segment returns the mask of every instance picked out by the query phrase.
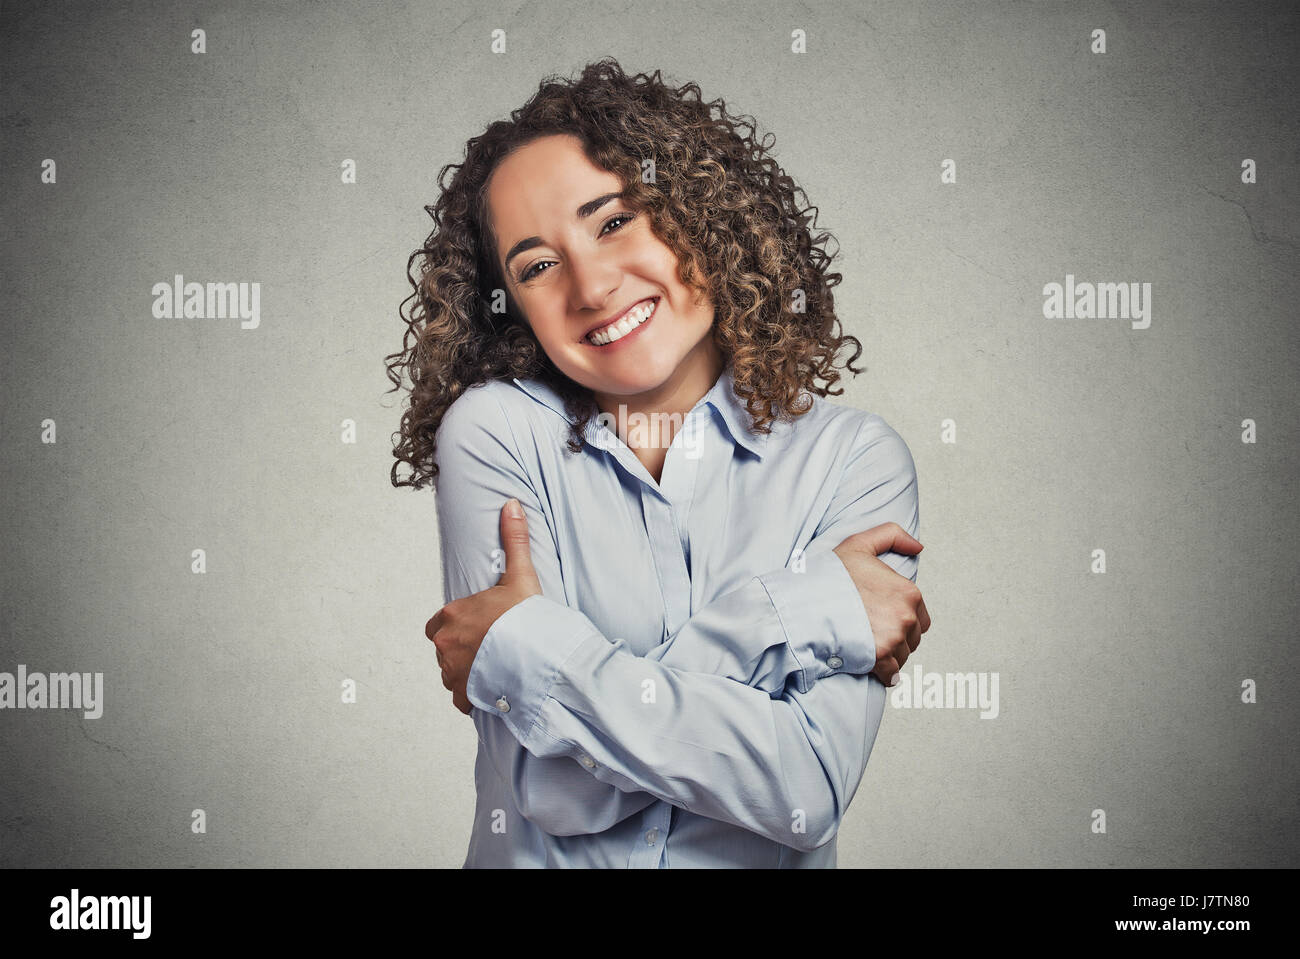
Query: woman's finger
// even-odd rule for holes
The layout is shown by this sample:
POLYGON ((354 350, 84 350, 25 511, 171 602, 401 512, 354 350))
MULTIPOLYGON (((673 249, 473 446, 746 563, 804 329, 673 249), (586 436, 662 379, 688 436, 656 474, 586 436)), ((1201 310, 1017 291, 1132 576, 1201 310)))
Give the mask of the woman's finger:
POLYGON ((506 567, 499 580, 499 585, 511 585, 517 582, 525 582, 537 592, 541 592, 535 570, 531 561, 529 532, 523 508, 517 499, 512 498, 504 505, 499 517, 499 532, 505 556, 506 567))
POLYGON ((888 687, 894 685, 894 678, 900 674, 900 669, 893 657, 889 656, 878 660, 872 672, 875 673, 882 683, 888 687))
POLYGON ((430 618, 426 624, 425 632, 428 639, 432 641, 436 633, 441 626, 444 615, 445 606, 430 618))

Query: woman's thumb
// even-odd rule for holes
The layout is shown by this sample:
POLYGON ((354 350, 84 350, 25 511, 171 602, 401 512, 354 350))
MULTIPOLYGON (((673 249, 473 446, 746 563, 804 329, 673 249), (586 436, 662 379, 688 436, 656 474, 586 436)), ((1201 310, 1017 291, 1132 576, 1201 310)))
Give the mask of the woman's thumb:
POLYGON ((873 554, 878 555, 884 552, 892 551, 907 554, 919 553, 923 548, 922 544, 896 523, 889 522, 855 535, 863 538, 873 554))
POLYGON ((515 580, 522 576, 527 575, 536 581, 536 575, 531 562, 530 542, 526 518, 521 505, 517 499, 511 498, 503 507, 500 518, 500 537, 505 556, 505 569, 500 580, 503 583, 515 580))

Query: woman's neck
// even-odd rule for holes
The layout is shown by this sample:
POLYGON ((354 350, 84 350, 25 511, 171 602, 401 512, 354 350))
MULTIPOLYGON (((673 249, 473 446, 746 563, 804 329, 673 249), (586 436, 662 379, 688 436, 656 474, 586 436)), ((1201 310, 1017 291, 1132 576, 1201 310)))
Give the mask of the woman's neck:
POLYGON ((593 394, 599 410, 612 418, 619 436, 643 464, 656 482, 660 481, 667 450, 687 414, 714 385, 726 365, 712 337, 708 335, 683 361, 668 379, 656 389, 633 395, 593 394))

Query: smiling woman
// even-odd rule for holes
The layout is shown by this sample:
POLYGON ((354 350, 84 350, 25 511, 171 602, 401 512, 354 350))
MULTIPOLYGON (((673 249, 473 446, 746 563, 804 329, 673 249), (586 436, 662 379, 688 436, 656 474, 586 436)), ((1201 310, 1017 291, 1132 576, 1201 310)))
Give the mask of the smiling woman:
MULTIPOLYGON (((629 414, 656 411, 683 414, 715 383, 725 364, 713 336, 714 308, 707 298, 678 279, 678 255, 654 233, 649 215, 625 199, 618 176, 593 165, 576 135, 547 135, 516 149, 500 162, 487 184, 488 234, 501 250, 509 296, 548 358, 567 379, 589 390, 601 412, 611 413, 624 406, 629 414), (527 235, 511 245, 510 237, 527 235)), ((633 450, 658 481, 666 448, 648 447, 633 450)))
MULTIPOLYGON (((426 210, 436 224, 423 246, 409 257, 407 273, 415 292, 403 303, 403 351, 387 356, 389 378, 398 390, 403 369, 411 376, 411 402, 402 419, 391 477, 394 486, 424 487, 438 473, 434 453, 437 428, 447 409, 468 387, 488 381, 535 377, 557 393, 574 416, 569 448, 579 451, 586 422, 600 409, 591 388, 567 375, 545 349, 540 337, 552 335, 554 302, 565 293, 547 274, 556 268, 578 287, 570 312, 586 321, 579 334, 664 282, 663 258, 670 255, 676 286, 699 291, 711 306, 711 340, 731 364, 735 386, 759 432, 780 416, 795 417, 807 409, 802 391, 839 395, 836 356, 845 347, 854 351, 842 365, 853 373, 862 348, 856 337, 840 334, 831 291, 843 277, 828 271, 827 234, 810 235, 814 207, 798 204, 801 191, 755 138, 753 126, 728 115, 721 100, 705 103, 696 84, 668 88, 658 74, 628 76, 609 58, 586 67, 577 81, 546 78, 529 102, 467 143, 464 163, 443 166, 438 178, 441 194, 426 210), (531 146, 534 158, 572 157, 575 142, 583 154, 580 166, 532 175, 534 189, 492 209, 488 191, 508 163, 517 185, 528 177, 518 153, 531 146), (623 228, 637 236, 627 262, 638 276, 610 294, 610 303, 591 305, 587 269, 609 269, 606 257, 624 254, 623 228), (616 202, 628 217, 617 221, 609 211, 616 202), (412 467, 409 479, 398 479, 401 465, 412 467)), ((680 302, 686 320, 697 313, 692 302, 680 302)))
POLYGON ((426 624, 446 690, 478 730, 477 807, 466 866, 835 866, 837 830, 863 775, 883 713, 884 692, 931 623, 915 582, 919 514, 914 463, 903 439, 877 414, 830 402, 838 350, 859 341, 839 333, 830 289, 837 281, 792 182, 720 103, 704 103, 693 83, 674 91, 656 74, 628 76, 609 59, 588 66, 577 81, 546 79, 530 102, 468 143, 464 164, 443 168, 431 235, 416 253, 402 352, 387 357, 395 390, 405 368, 412 380, 391 480, 395 486, 435 483, 445 604, 426 624), (661 436, 624 429, 640 417, 671 424, 661 436), (398 482, 401 462, 415 469, 412 479, 398 482))

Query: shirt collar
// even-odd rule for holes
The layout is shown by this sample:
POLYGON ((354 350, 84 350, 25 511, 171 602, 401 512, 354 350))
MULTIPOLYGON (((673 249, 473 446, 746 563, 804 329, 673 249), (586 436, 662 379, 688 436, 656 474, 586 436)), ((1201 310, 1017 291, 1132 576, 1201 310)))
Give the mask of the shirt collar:
MULTIPOLYGON (((744 404, 735 393, 729 365, 724 369, 715 383, 696 406, 707 404, 719 414, 733 441, 761 458, 770 434, 762 433, 751 433, 749 429, 751 418, 744 404)), ((548 384, 535 378, 521 379, 516 377, 512 380, 516 386, 539 403, 554 411, 572 425, 577 418, 566 412, 563 398, 548 384)), ((593 419, 588 424, 588 432, 597 425, 593 419)))

